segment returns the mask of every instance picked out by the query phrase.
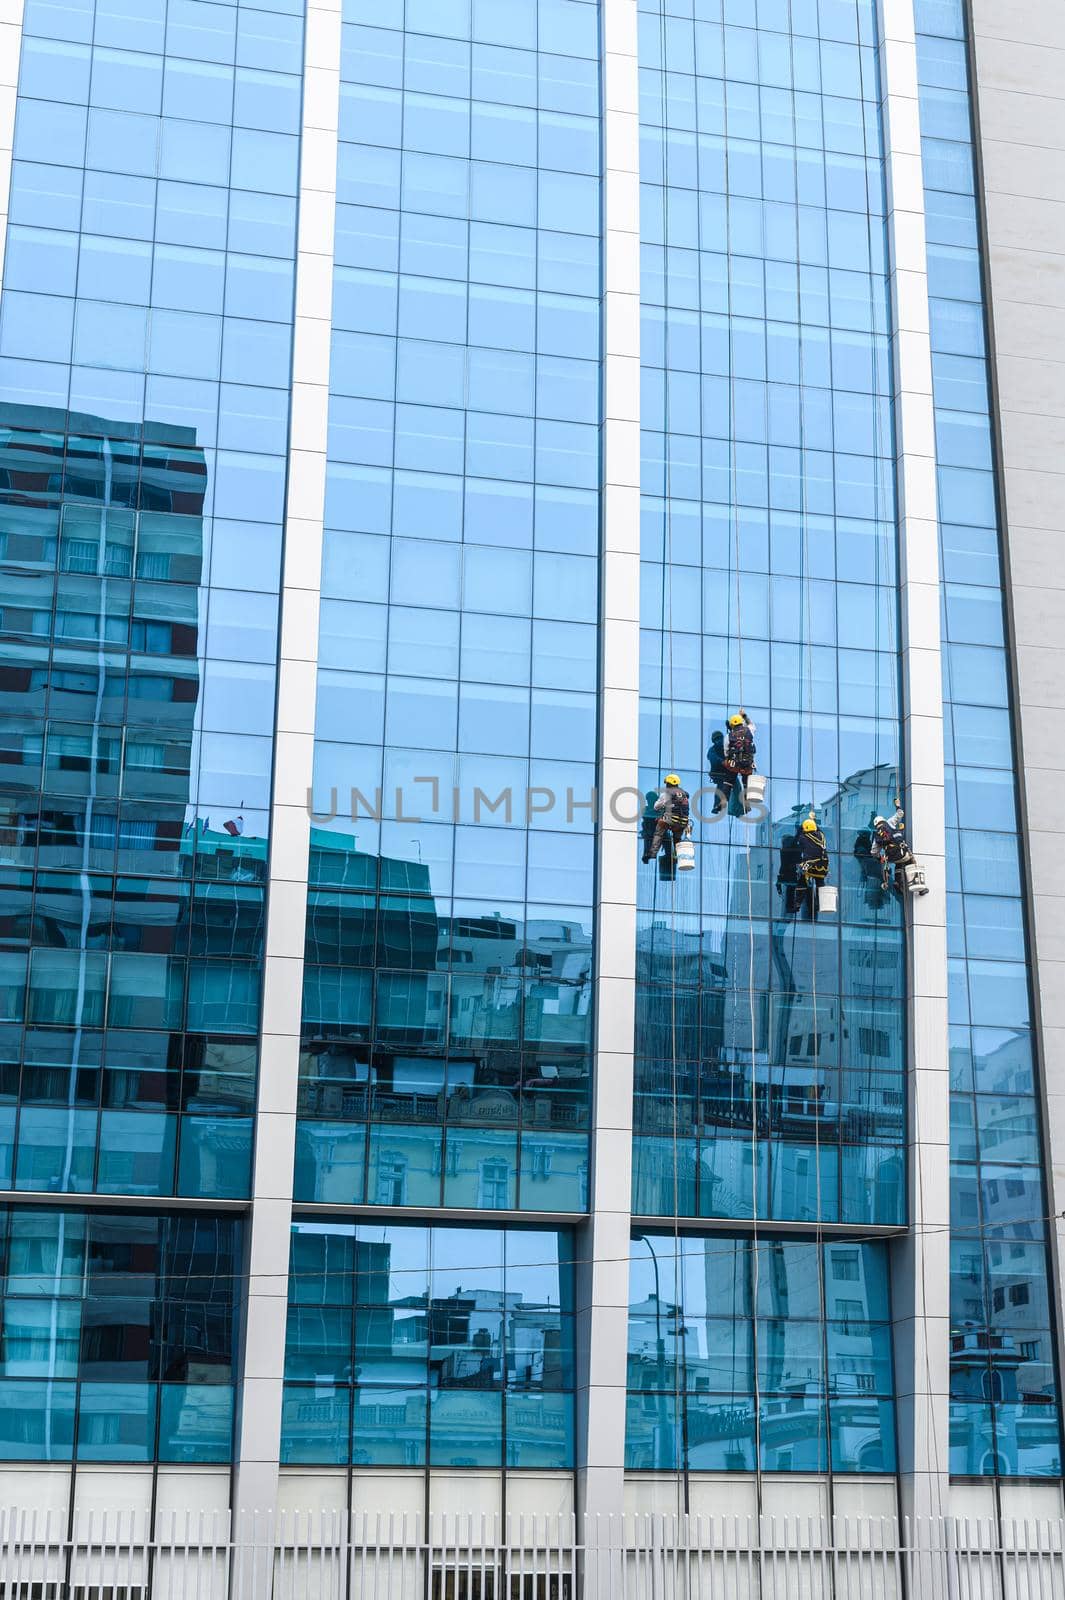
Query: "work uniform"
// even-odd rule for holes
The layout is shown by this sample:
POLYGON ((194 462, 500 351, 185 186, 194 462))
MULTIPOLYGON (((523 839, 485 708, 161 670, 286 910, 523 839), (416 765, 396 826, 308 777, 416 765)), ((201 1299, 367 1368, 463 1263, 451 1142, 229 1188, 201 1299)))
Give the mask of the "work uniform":
POLYGON ((756 748, 753 736, 756 730, 755 725, 743 713, 744 719, 741 724, 729 728, 725 751, 725 761, 729 770, 744 778, 754 771, 756 748))
POLYGON ((827 877, 829 869, 829 859, 825 837, 819 829, 811 831, 799 830, 798 839, 800 854, 798 872, 800 879, 808 885, 823 882, 827 877))
POLYGON ((754 772, 756 748, 754 740, 755 725, 742 712, 743 720, 740 724, 728 728, 724 753, 724 770, 719 787, 726 804, 731 800, 733 791, 738 785, 740 802, 746 812, 746 780, 754 772))
POLYGON ((658 817, 650 846, 644 853, 643 860, 648 862, 657 856, 668 836, 673 852, 685 833, 690 819, 690 795, 678 785, 663 786, 654 807, 658 817))
POLYGON ((817 888, 828 876, 829 860, 825 838, 820 830, 805 831, 800 828, 782 843, 777 885, 784 895, 784 908, 787 914, 796 914, 805 906, 809 917, 816 918, 818 905, 817 888))
POLYGON ((873 830, 871 853, 881 866, 883 888, 889 888, 890 869, 894 867, 894 886, 901 892, 907 888, 903 868, 916 864, 916 859, 905 837, 903 829, 904 812, 900 806, 891 818, 884 819, 873 830))

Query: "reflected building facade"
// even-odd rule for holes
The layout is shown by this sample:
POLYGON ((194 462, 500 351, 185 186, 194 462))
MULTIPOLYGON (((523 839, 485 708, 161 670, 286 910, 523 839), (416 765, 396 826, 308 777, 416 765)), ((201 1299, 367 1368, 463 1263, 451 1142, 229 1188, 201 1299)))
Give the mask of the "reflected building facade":
POLYGON ((368 886, 350 894, 344 889, 311 889, 308 908, 295 1198, 381 1205, 541 1211, 581 1211, 587 1207, 589 1034, 592 985, 592 943, 588 924, 548 915, 529 921, 487 907, 439 916, 429 869, 421 863, 364 856, 351 836, 316 828, 311 841, 324 883, 342 877, 368 886))

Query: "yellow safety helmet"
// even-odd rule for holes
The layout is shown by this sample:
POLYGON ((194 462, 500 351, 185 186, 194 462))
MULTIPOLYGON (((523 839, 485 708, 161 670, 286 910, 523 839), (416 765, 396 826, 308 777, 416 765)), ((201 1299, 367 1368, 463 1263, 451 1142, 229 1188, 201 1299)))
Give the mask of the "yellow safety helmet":
POLYGON ((813 833, 818 831, 818 826, 816 821, 813 817, 808 817, 802 821, 801 828, 803 832, 813 833))
POLYGON ((680 786, 681 781, 678 775, 674 774, 668 774, 664 780, 665 786, 680 786))
POLYGON ((728 727, 738 727, 743 725, 745 720, 743 716, 739 714, 735 714, 728 718, 728 727))

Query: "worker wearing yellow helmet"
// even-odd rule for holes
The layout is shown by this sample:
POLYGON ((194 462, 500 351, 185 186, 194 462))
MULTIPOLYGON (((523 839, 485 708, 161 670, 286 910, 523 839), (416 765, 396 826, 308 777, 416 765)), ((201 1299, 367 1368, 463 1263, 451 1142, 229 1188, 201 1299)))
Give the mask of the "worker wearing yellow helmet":
MULTIPOLYGON (((718 777, 718 790, 726 806, 737 783, 746 808, 745 793, 747 779, 754 773, 756 748, 754 740, 755 726, 742 708, 728 717, 721 773, 718 777)), ((708 754, 713 769, 713 740, 708 754)))
POLYGON ((649 844, 645 846, 642 859, 645 864, 657 857, 667 839, 673 853, 688 828, 690 817, 690 796, 681 784, 680 777, 675 773, 669 773, 665 777, 654 807, 657 819, 653 835, 649 844))
POLYGON ((799 856, 798 873, 801 880, 808 886, 825 881, 829 870, 829 859, 825 837, 812 813, 801 822, 799 841, 799 856))

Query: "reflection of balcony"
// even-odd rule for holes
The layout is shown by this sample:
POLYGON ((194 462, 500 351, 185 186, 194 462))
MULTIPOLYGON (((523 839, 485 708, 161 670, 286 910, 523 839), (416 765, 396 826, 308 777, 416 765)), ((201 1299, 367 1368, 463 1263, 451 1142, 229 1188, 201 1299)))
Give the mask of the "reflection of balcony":
POLYGON ((372 1112, 375 1121, 406 1124, 438 1124, 442 1119, 443 1094, 393 1093, 377 1088, 373 1091, 372 1112))

